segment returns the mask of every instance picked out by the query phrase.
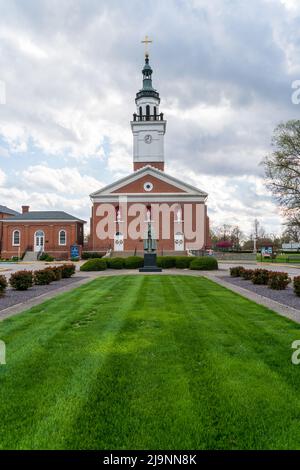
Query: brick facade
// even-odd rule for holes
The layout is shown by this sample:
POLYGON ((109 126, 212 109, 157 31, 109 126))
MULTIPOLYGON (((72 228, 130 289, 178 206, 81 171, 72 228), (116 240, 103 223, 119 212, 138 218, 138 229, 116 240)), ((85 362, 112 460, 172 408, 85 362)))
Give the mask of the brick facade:
MULTIPOLYGON (((88 249, 92 251, 116 250, 115 238, 111 236, 101 240, 98 235, 101 226, 102 233, 108 231, 108 225, 104 230, 100 222, 107 218, 108 213, 104 211, 104 203, 113 206, 114 220, 114 234, 120 233, 124 235, 123 244, 124 253, 142 253, 144 248, 143 242, 147 228, 146 219, 147 210, 151 209, 151 217, 157 243, 157 254, 168 254, 175 251, 176 243, 175 233, 185 233, 185 209, 189 204, 192 216, 192 229, 196 231, 196 207, 201 206, 201 214, 200 228, 202 244, 192 248, 200 250, 210 246, 209 231, 209 220, 205 203, 206 194, 195 189, 188 192, 183 183, 177 185, 172 178, 162 172, 153 171, 153 165, 141 169, 138 174, 132 174, 120 184, 116 183, 107 191, 103 190, 98 193, 91 195, 93 203, 90 225, 90 235, 88 249), (138 229, 141 235, 137 238, 132 238, 125 228, 129 228, 139 213, 132 215, 133 204, 140 204, 141 210, 144 214, 142 221, 142 228, 139 224, 138 229), (175 210, 169 211, 168 220, 159 211, 159 205, 164 205, 175 210), (176 209, 181 208, 182 224, 176 223, 176 209), (165 238, 162 233, 164 222, 169 228, 169 237, 165 238), (118 197, 127 197, 127 202, 125 206, 118 197), (146 191, 145 186, 149 182, 152 186, 151 191, 146 191), (118 209, 120 211, 122 222, 118 223, 117 218, 118 209)), ((184 252, 189 244, 195 241, 184 236, 183 242, 184 252)))
POLYGON ((35 233, 38 231, 43 231, 45 235, 45 240, 44 251, 58 259, 66 259, 70 258, 70 250, 72 245, 76 244, 82 247, 83 243, 83 223, 65 222, 61 223, 53 222, 36 222, 12 223, 3 224, 3 248, 1 254, 2 258, 9 258, 13 256, 21 256, 27 251, 33 251, 35 242, 35 233), (20 246, 13 246, 13 233, 16 229, 20 231, 20 246), (59 245, 59 233, 62 229, 66 232, 66 245, 59 245))

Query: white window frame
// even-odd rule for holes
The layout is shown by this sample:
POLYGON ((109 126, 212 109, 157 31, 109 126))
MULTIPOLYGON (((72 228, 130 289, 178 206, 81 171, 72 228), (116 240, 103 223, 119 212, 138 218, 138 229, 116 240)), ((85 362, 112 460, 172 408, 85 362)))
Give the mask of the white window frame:
POLYGON ((67 244, 67 231, 65 229, 61 229, 59 232, 58 236, 58 240, 59 246, 66 246, 67 244), (65 234, 65 243, 61 243, 61 233, 64 232, 65 234))
POLYGON ((21 238, 21 231, 19 229, 15 229, 12 234, 12 246, 20 247, 18 246, 20 246, 21 238), (19 243, 15 243, 15 235, 18 231, 19 235, 19 243))

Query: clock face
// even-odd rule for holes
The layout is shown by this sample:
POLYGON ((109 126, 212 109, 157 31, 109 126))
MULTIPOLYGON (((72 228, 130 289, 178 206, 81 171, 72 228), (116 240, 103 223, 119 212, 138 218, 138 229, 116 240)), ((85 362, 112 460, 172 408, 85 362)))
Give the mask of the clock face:
POLYGON ((145 143, 150 144, 152 141, 152 136, 150 134, 146 134, 148 135, 145 135, 144 139, 145 143))

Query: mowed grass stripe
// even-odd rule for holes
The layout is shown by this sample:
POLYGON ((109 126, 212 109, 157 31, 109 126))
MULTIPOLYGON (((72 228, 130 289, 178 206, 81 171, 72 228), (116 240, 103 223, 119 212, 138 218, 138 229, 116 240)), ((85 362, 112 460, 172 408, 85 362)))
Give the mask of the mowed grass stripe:
POLYGON ((8 344, 8 365, 0 368, 0 448, 142 449, 216 449, 299 448, 300 382, 300 369, 291 364, 291 342, 300 338, 300 326, 205 279, 185 276, 119 276, 99 279, 0 324, 0 337, 8 344))

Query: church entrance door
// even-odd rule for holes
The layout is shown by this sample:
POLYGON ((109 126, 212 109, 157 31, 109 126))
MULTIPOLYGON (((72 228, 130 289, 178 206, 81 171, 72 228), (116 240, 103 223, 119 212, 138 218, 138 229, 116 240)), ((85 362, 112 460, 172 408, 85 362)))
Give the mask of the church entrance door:
POLYGON ((34 242, 34 251, 37 252, 44 251, 44 243, 45 239, 44 232, 42 231, 37 231, 36 233, 35 231, 34 242))
POLYGON ((175 251, 184 251, 184 234, 180 232, 177 232, 175 235, 174 246, 175 244, 175 251))
POLYGON ((121 232, 117 232, 115 235, 114 240, 114 251, 124 251, 124 237, 122 233, 121 232))

